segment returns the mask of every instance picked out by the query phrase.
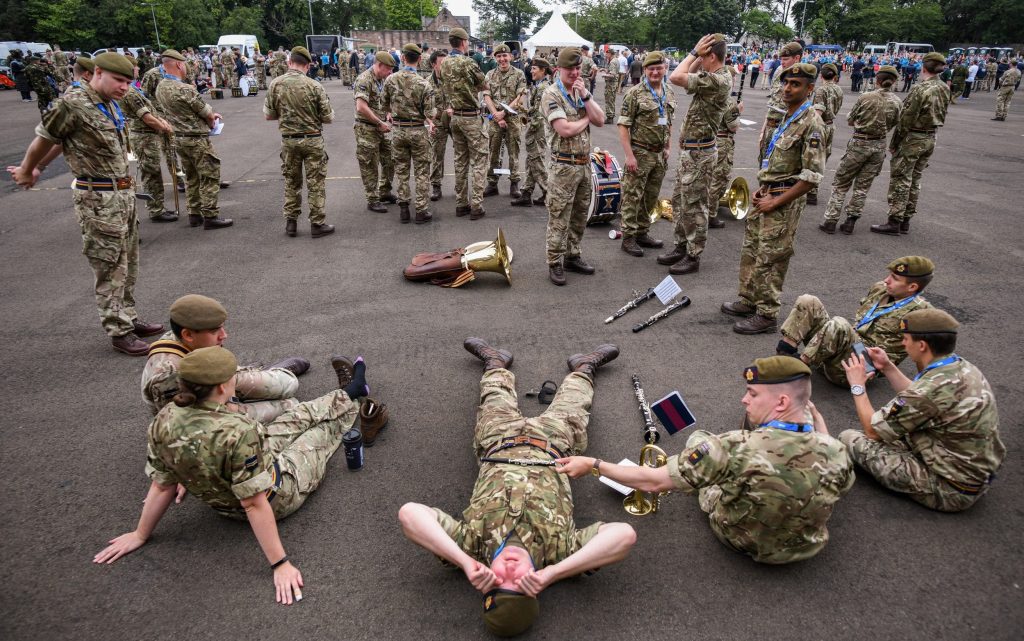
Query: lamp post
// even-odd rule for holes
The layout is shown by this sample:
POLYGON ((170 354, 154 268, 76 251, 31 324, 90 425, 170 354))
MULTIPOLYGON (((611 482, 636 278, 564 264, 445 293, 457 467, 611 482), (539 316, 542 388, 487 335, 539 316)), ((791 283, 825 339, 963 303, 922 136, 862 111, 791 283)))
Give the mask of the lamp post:
POLYGON ((314 35, 315 33, 313 21, 313 17, 311 3, 312 0, 307 0, 308 8, 309 12, 310 28, 310 35, 314 35))
POLYGON ((806 13, 806 8, 808 4, 815 4, 815 0, 804 0, 802 4, 802 11, 800 29, 800 35, 803 36, 804 34, 804 24, 806 13))
POLYGON ((140 4, 144 6, 149 6, 151 9, 151 13, 154 25, 155 33, 157 42, 157 46, 158 50, 162 50, 162 46, 160 40, 159 31, 157 21, 155 15, 155 7, 159 3, 147 2, 141 2, 140 4))

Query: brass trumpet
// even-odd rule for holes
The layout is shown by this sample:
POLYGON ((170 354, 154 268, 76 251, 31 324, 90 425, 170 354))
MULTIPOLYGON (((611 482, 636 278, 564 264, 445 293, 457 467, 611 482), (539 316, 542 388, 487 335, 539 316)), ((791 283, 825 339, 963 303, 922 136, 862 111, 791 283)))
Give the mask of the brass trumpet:
POLYGON ((737 220, 743 220, 749 214, 751 206, 751 197, 748 184, 743 177, 736 177, 732 182, 727 190, 723 195, 718 204, 728 208, 733 218, 737 220))
MULTIPOLYGON (((635 489, 623 501, 624 509, 633 516, 641 516, 657 512, 660 506, 661 496, 666 493, 644 492, 635 489)), ((664 450, 654 444, 646 444, 641 448, 639 465, 653 468, 657 468, 667 464, 668 456, 664 450)))
POLYGON ((664 219, 670 222, 674 222, 673 208, 670 199, 660 199, 655 205, 649 214, 650 218, 650 223, 652 225, 660 219, 664 219))

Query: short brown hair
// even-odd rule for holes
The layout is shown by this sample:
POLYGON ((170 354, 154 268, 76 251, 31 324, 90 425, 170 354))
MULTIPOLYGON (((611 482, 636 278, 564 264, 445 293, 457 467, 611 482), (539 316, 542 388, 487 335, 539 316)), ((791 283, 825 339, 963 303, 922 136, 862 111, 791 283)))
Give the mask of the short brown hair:
POLYGON ((909 284, 918 284, 917 294, 924 290, 931 281, 933 277, 933 274, 925 274, 927 275, 915 276, 904 276, 908 283, 909 284))
POLYGON ((911 339, 915 341, 924 341, 935 356, 944 356, 953 353, 956 347, 957 334, 954 332, 949 333, 939 333, 917 334, 910 333, 911 339))
POLYGON ((464 40, 458 37, 450 35, 448 39, 450 46, 454 48, 459 48, 464 40))
POLYGON ((946 64, 935 60, 926 60, 923 64, 924 69, 931 74, 938 74, 945 70, 946 64))
POLYGON ((710 53, 712 53, 718 61, 723 62, 726 56, 726 44, 724 40, 717 42, 713 43, 710 49, 710 53))
POLYGON ((289 57, 289 61, 293 64, 304 66, 312 64, 312 61, 308 59, 304 56, 300 54, 296 53, 291 53, 289 57))

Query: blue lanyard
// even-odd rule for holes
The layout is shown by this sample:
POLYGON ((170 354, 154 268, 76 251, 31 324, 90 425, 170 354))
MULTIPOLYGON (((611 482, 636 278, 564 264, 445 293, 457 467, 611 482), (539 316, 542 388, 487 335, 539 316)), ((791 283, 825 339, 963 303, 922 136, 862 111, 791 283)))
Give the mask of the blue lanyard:
POLYGON ((664 117, 665 115, 664 100, 666 95, 664 85, 662 87, 662 92, 661 96, 655 93, 646 76, 644 79, 644 83, 655 100, 658 106, 659 116, 664 117))
POLYGON ((410 65, 405 65, 407 66, 403 66, 403 70, 414 72, 414 73, 417 72, 417 68, 410 65))
POLYGON ((960 360, 960 357, 954 353, 938 361, 933 362, 927 366, 916 375, 912 381, 916 381, 929 371, 936 368, 954 363, 960 360))
POLYGON ((182 81, 180 79, 172 75, 167 73, 162 65, 159 68, 160 75, 163 79, 167 79, 177 81, 182 81))
POLYGON ((778 420, 773 420, 766 423, 762 423, 759 427, 769 427, 794 432, 810 432, 813 428, 811 424, 805 424, 786 422, 778 420))
MULTIPOLYGON (((516 532, 514 528, 509 531, 505 538, 501 543, 494 553, 491 558, 491 563, 493 563, 496 558, 503 550, 509 538, 516 532)), ((529 561, 530 559, 531 567, 536 567, 533 561, 532 556, 528 552, 529 561)))
POLYGON ((567 92, 560 78, 556 78, 556 82, 557 86, 560 90, 566 101, 576 109, 579 110, 584 108, 584 102, 581 98, 578 101, 573 99, 567 92))
POLYGON ((81 85, 80 81, 73 81, 71 84, 72 87, 76 87, 77 88, 81 87, 81 85))
POLYGON ((857 325, 856 330, 870 323, 877 318, 881 316, 901 308, 912 302, 916 298, 917 294, 911 296, 879 310, 880 300, 872 307, 857 325))
POLYGON ((97 107, 115 126, 117 132, 121 132, 123 129, 125 124, 124 117, 117 102, 113 100, 112 104, 116 113, 116 117, 112 114, 103 103, 97 103, 97 107))
POLYGON ((765 153, 762 164, 762 168, 766 168, 775 146, 778 140, 788 128, 789 125, 811 106, 811 102, 807 101, 788 119, 779 127, 776 130, 765 153))

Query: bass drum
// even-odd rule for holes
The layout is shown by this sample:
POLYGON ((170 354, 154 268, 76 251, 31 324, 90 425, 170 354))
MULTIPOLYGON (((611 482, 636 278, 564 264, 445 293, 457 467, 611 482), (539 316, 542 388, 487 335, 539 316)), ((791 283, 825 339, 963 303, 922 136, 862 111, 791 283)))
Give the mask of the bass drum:
POLYGON ((609 223, 620 214, 622 192, 620 164, 609 152, 597 150, 591 154, 592 196, 588 212, 587 225, 609 223))
POLYGON ((240 87, 242 96, 256 96, 258 93, 258 83, 254 77, 246 76, 239 79, 239 87, 240 87))

